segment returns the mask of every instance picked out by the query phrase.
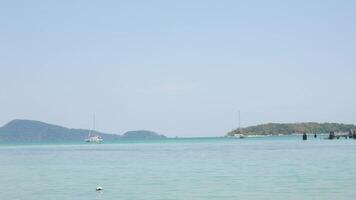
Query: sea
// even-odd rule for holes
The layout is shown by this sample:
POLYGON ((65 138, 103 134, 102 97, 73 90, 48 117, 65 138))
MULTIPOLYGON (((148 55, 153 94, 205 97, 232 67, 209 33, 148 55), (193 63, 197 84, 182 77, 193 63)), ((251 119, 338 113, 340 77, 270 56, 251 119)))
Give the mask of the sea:
POLYGON ((152 140, 125 140, 100 144, 72 143, 54 143, 38 144, 32 143, 0 144, 0 200, 211 200, 267 200, 349 200, 356 199, 356 140, 350 139, 326 140, 321 136, 316 139, 310 136, 307 141, 302 141, 301 136, 272 136, 241 139, 217 137, 213 138, 179 138, 152 140), (102 187, 103 191, 97 192, 96 187, 102 187))

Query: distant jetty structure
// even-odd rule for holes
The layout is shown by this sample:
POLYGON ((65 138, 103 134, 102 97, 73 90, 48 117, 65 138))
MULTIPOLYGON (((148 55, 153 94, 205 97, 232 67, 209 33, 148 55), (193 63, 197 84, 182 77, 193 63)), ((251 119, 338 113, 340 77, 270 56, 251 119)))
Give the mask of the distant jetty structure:
MULTIPOLYGON (((356 130, 351 130, 347 132, 343 132, 335 133, 335 131, 330 131, 328 137, 324 138, 330 140, 343 138, 346 139, 356 139, 356 130)), ((302 137, 303 140, 307 140, 307 136, 308 137, 306 132, 303 132, 302 137)), ((318 134, 314 133, 314 138, 317 139, 317 135, 318 134)))
POLYGON ((347 139, 349 138, 356 139, 356 130, 350 130, 349 132, 345 133, 336 133, 333 131, 329 132, 329 135, 327 139, 331 139, 330 140, 343 138, 347 139))

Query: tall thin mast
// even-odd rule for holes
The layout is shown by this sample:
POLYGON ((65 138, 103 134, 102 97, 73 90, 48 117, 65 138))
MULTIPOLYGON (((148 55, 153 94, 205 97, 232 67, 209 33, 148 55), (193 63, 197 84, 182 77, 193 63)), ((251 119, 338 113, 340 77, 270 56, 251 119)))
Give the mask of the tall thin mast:
POLYGON ((238 130, 240 134, 241 132, 241 127, 240 114, 240 109, 238 112, 238 130))
POLYGON ((93 115, 93 132, 95 129, 95 112, 93 115))
POLYGON ((92 129, 89 130, 88 138, 92 137, 91 136, 91 133, 94 132, 95 128, 95 112, 93 115, 93 125, 92 129))

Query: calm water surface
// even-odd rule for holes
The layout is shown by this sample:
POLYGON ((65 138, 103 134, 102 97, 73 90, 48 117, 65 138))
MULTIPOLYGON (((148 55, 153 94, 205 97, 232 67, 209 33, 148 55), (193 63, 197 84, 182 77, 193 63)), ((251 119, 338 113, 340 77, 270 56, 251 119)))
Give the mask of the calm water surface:
POLYGON ((237 139, 215 138, 187 139, 174 139, 154 141, 126 142, 95 145, 89 144, 66 144, 26 145, 0 144, 0 200, 37 200, 41 199, 50 200, 65 200, 70 199, 87 200, 112 200, 116 199, 141 200, 157 200, 234 199, 271 199, 275 200, 296 199, 345 200, 356 199, 356 140, 330 140, 312 139, 303 142, 300 137, 292 136, 288 137, 276 137, 237 139), (103 192, 95 192, 96 186, 105 187, 103 192))

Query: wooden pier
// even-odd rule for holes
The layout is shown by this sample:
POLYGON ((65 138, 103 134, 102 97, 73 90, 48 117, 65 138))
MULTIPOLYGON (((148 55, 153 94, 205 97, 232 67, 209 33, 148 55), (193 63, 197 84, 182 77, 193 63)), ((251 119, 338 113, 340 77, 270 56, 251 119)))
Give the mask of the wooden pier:
MULTIPOLYGON (((324 139, 328 139, 330 140, 343 138, 346 139, 356 139, 356 132, 355 130, 351 130, 348 132, 340 133, 336 133, 333 131, 329 132, 329 136, 326 138, 324 139)), ((307 135, 304 131, 303 136, 303 140, 307 140, 307 135)), ((315 138, 317 138, 317 134, 315 132, 314 137, 315 138)))
POLYGON ((351 131, 351 130, 347 133, 337 133, 333 132, 333 131, 329 133, 329 137, 326 139, 331 139, 329 140, 336 139, 344 138, 346 139, 350 138, 351 139, 356 139, 356 131, 351 131))

